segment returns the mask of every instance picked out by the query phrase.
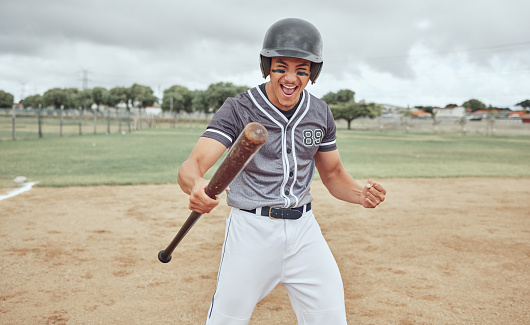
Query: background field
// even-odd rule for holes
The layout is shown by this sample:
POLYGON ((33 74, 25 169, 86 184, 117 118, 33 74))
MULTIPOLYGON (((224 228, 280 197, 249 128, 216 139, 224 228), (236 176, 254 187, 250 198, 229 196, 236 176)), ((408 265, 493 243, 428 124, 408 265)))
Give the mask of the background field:
MULTIPOLYGON (((174 183, 179 166, 186 158, 205 128, 205 124, 184 123, 173 129, 167 125, 157 128, 139 130, 131 133, 87 134, 80 136, 72 134, 62 136, 49 135, 40 139, 36 138, 0 141, 0 186, 9 187, 13 185, 11 181, 18 176, 26 176, 29 180, 39 182, 37 186, 110 185, 153 184, 174 183)), ((357 178, 457 177, 530 177, 530 137, 466 135, 454 134, 408 133, 396 131, 381 132, 339 129, 337 141, 342 160, 347 170, 357 178)))

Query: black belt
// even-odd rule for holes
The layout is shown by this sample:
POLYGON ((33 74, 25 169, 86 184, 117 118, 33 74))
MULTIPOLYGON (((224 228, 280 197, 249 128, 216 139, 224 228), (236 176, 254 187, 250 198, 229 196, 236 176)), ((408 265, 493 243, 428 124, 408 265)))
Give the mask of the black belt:
MULTIPOLYGON (((293 208, 278 208, 266 206, 261 208, 261 216, 267 216, 271 218, 278 219, 290 219, 294 220, 300 218, 304 212, 304 207, 306 208, 305 211, 306 212, 311 210, 311 202, 304 206, 293 208)), ((240 210, 251 213, 256 214, 257 210, 255 209, 248 210, 244 209, 240 209, 240 210)))

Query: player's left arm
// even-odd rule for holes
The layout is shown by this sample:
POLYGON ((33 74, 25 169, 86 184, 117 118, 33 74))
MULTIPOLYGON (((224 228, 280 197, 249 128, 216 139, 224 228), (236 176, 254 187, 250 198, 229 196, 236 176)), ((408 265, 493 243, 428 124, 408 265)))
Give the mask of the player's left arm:
POLYGON ((339 155, 338 150, 324 152, 320 150, 315 156, 315 163, 321 179, 323 183, 331 194, 338 199, 349 202, 361 205, 366 208, 374 208, 385 200, 386 191, 381 184, 368 180, 364 187, 358 184, 348 172, 344 169, 339 155))

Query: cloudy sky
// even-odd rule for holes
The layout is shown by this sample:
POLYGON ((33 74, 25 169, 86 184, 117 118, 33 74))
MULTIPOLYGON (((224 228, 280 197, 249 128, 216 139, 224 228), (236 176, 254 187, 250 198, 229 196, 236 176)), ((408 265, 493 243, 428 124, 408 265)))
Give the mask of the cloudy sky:
POLYGON ((84 79, 90 89, 97 86, 109 89, 118 86, 128 87, 135 83, 150 86, 157 96, 173 84, 195 89, 206 89, 209 84, 224 81, 251 87, 262 82, 258 60, 265 32, 272 23, 286 17, 303 18, 313 23, 320 31, 324 40, 324 67, 318 82, 307 87, 309 91, 319 97, 331 91, 350 89, 356 92, 356 100, 403 106, 460 104, 473 97, 489 105, 514 108, 515 104, 530 97, 530 0, 436 0, 325 0, 286 1, 214 0, 175 1, 105 0, 0 0, 0 89, 12 93, 15 100, 56 87, 82 89, 84 79))

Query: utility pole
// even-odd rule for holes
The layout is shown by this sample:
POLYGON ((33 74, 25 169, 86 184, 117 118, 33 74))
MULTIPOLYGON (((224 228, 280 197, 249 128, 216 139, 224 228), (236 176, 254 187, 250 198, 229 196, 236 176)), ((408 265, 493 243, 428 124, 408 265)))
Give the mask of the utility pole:
POLYGON ((88 89, 88 81, 89 81, 88 77, 88 73, 89 73, 88 69, 84 69, 83 71, 82 69, 82 75, 83 73, 82 80, 82 90, 84 90, 88 89))

